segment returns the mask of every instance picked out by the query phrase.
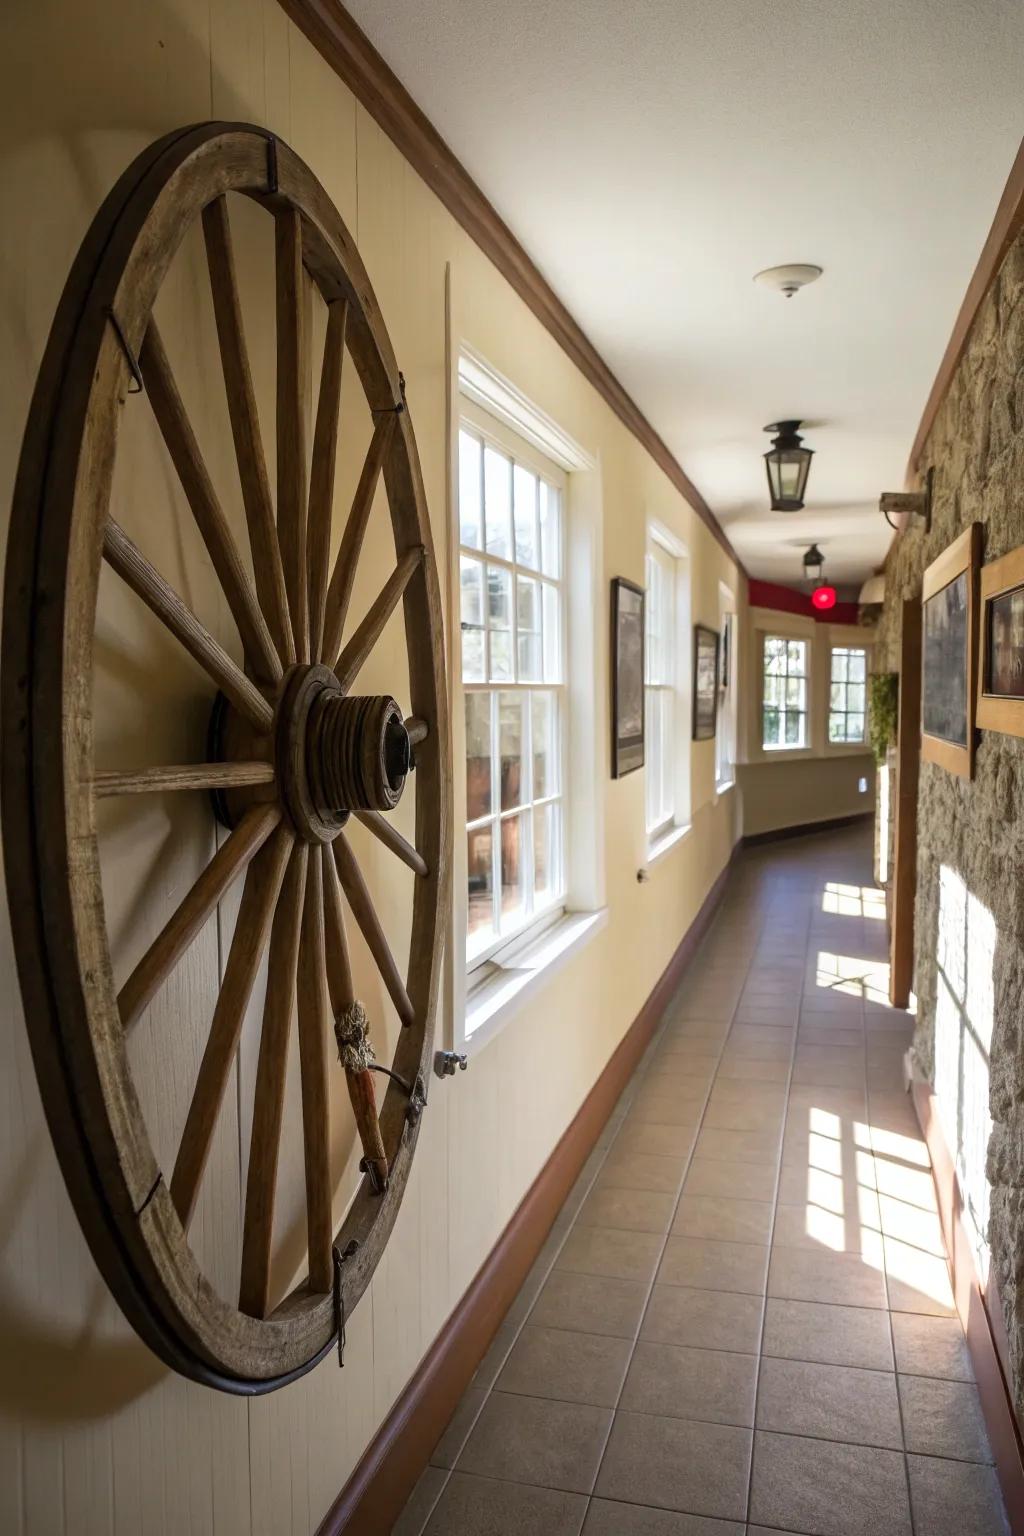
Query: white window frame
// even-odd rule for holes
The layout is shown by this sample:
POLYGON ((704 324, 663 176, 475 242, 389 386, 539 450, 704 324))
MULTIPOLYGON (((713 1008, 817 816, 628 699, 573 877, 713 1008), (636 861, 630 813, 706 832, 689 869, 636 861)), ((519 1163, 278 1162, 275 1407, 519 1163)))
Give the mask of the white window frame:
POLYGON ((671 692, 671 716, 670 739, 663 743, 671 782, 669 792, 671 811, 654 822, 649 821, 650 758, 645 765, 645 823, 649 859, 667 850, 689 830, 691 819, 690 786, 690 746, 692 698, 692 648, 690 564, 688 547, 663 524, 653 521, 648 524, 645 571, 649 571, 651 559, 656 560, 671 591, 668 615, 670 659, 662 684, 650 684, 648 635, 650 626, 645 615, 645 756, 648 749, 649 691, 653 686, 671 692))
POLYGON ((844 642, 830 642, 828 650, 829 659, 828 666, 825 729, 825 745, 830 751, 845 748, 864 748, 867 742, 867 694, 869 651, 867 645, 854 645, 844 642), (844 736, 840 741, 831 738, 832 715, 842 715, 845 721, 852 712, 848 707, 841 710, 834 710, 832 704, 832 686, 842 686, 846 691, 844 697, 848 706, 849 680, 837 684, 833 675, 833 661, 837 652, 845 652, 848 658, 851 654, 860 654, 864 660, 864 701, 862 713, 862 731, 859 737, 844 736))
POLYGON ((715 755, 716 794, 722 795, 734 786, 736 778, 737 734, 737 685, 738 627, 734 592, 723 583, 719 583, 720 667, 715 755), (720 666, 724 649, 728 673, 720 666))
MULTIPOLYGON (((566 777, 568 730, 568 678, 570 666, 567 609, 568 586, 566 524, 567 478, 562 468, 517 433, 467 400, 460 407, 459 427, 545 480, 559 494, 558 577, 550 582, 558 590, 559 616, 559 682, 494 681, 466 682, 462 680, 461 655, 457 677, 463 704, 468 693, 484 693, 491 697, 491 767, 492 809, 488 815, 463 824, 462 835, 491 824, 495 881, 492 890, 495 920, 500 920, 500 829, 503 822, 522 816, 522 826, 532 825, 533 809, 557 804, 559 829, 554 894, 537 909, 528 883, 524 893, 524 916, 466 957, 466 969, 472 986, 477 973, 492 960, 500 961, 509 946, 518 947, 560 919, 566 910, 566 851, 569 787, 566 777), (498 694, 530 695, 537 691, 556 695, 558 720, 555 748, 555 792, 534 802, 532 792, 517 806, 504 811, 500 805, 500 749, 498 711, 498 694)), ((518 668, 518 610, 515 577, 520 570, 534 579, 540 571, 520 566, 515 558, 514 538, 511 559, 461 545, 461 526, 458 557, 476 558, 497 569, 510 572, 511 646, 514 665, 518 668)), ((523 710, 522 762, 532 765, 531 710, 523 710)))
POLYGON ((518 1016, 561 968, 605 926, 603 787, 599 769, 609 726, 601 661, 603 557, 601 469, 597 460, 476 352, 463 343, 451 352, 449 410, 449 565, 448 622, 455 780, 453 787, 455 838, 452 938, 446 949, 445 1044, 473 1056, 518 1016), (564 896, 556 909, 547 911, 467 969, 468 882, 465 825, 465 724, 462 688, 460 558, 461 532, 458 503, 459 430, 464 420, 493 434, 505 453, 513 446, 519 460, 547 475, 551 460, 568 479, 562 503, 562 574, 569 579, 563 603, 563 675, 566 700, 562 722, 564 896), (584 662, 570 669, 566 659, 570 653, 584 662), (575 746, 571 757, 565 749, 568 738, 575 746))
MULTIPOLYGON (((813 711, 812 640, 811 635, 788 632, 784 626, 761 632, 759 650, 758 712, 758 737, 761 753, 766 757, 775 758, 788 754, 807 754, 812 752, 813 711), (772 640, 803 645, 804 669, 799 675, 804 683, 804 707, 802 711, 791 711, 803 715, 803 740, 798 743, 769 744, 765 741, 764 724, 766 666, 767 644, 772 640)), ((787 652, 787 666, 785 681, 789 678, 787 652)), ((783 704, 783 712, 789 712, 783 704)), ((784 724, 780 734, 784 736, 784 724)))

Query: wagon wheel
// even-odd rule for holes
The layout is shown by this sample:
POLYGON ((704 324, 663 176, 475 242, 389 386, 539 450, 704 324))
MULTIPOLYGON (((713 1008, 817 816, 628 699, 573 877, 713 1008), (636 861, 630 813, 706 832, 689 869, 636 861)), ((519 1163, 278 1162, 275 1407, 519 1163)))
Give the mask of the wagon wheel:
POLYGON ((259 128, 214 122, 171 134, 140 155, 109 195, 78 254, 54 321, 26 429, 14 500, 3 617, 3 812, 8 888, 33 1057, 62 1170, 97 1263, 135 1329, 174 1369, 229 1391, 262 1392, 305 1371, 325 1353, 368 1283, 398 1212, 414 1149, 431 1047, 448 869, 448 739, 438 583, 413 431, 387 333, 358 253, 322 186, 287 147, 259 128), (220 691, 208 762, 121 772, 95 770, 91 713, 94 628, 101 561, 106 561, 204 669, 220 691), (120 990, 115 989, 100 876, 95 804, 99 797, 170 790, 211 792, 231 832, 120 990), (133 1025, 235 881, 242 882, 239 914, 173 1171, 161 1170, 148 1135, 125 1049, 133 1025), (233 660, 109 515, 120 416, 152 408, 241 638, 244 669, 233 660), (151 311, 187 228, 201 218, 254 581, 216 497, 151 311), (255 976, 266 951, 268 975, 255 1088, 237 1304, 218 1295, 189 1247, 188 1230, 255 976), (277 343, 276 518, 262 448, 233 256, 228 193, 250 197, 274 219, 277 343), (281 1305, 270 1308, 269 1267, 288 1040, 297 1011, 309 1276, 281 1305), (408 977, 401 976, 344 829, 354 814, 409 868, 414 887, 408 977), (363 935, 402 1023, 378 1123, 346 938, 345 904, 363 935), (331 563, 331 527, 343 362, 354 365, 375 426, 336 559, 331 563), (329 1072, 340 1072, 331 1029, 336 1026, 367 1171, 338 1232, 333 1232, 328 1137, 329 1072), (365 616, 344 639, 357 562, 377 483, 384 479, 397 564, 365 616), (393 698, 353 695, 361 667, 402 600, 412 712, 405 720, 393 698), (305 420, 310 361, 304 275, 328 310, 315 422, 305 420), (415 766, 415 847, 386 820, 415 766))

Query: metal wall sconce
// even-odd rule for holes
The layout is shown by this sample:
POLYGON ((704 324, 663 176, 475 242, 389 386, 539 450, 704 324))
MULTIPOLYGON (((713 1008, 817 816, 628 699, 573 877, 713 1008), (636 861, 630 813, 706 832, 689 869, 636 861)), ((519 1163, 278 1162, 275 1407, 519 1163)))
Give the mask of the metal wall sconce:
POLYGON ((771 499, 771 509, 775 511, 797 511, 803 509, 806 487, 813 450, 805 447, 799 434, 800 420, 787 420, 768 425, 764 430, 775 434, 771 449, 764 455, 771 499))
POLYGON ((882 493, 879 503, 879 507, 891 527, 899 533, 899 528, 892 520, 891 514, 904 515, 911 517, 918 516, 923 519, 925 532, 930 532, 933 476, 933 468, 928 468, 923 490, 916 492, 890 492, 882 493))

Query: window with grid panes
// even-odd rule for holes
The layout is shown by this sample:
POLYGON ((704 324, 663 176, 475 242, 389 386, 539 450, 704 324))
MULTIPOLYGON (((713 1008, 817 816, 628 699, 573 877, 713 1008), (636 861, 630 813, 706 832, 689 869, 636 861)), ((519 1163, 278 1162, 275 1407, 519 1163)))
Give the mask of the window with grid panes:
POLYGON ((562 488, 469 424, 459 431, 459 475, 461 649, 465 715, 468 896, 467 961, 473 965, 561 903, 564 893, 564 818, 561 749, 564 710, 562 488))
POLYGON ((723 608, 720 613, 719 677, 718 684, 718 716, 715 742, 716 760, 716 783, 720 788, 729 784, 734 780, 735 702, 735 685, 731 679, 735 616, 733 611, 723 608))
POLYGON ((653 840, 672 826, 676 813, 676 645, 675 600, 676 574, 674 557, 657 542, 649 539, 646 556, 645 646, 645 737, 646 823, 649 838, 653 840))
POLYGON ((762 745, 765 750, 799 749, 807 746, 807 722, 808 646, 806 641, 766 635, 763 644, 763 718, 762 745))
POLYGON ((864 743, 866 710, 865 705, 867 654, 864 648, 834 647, 831 652, 830 695, 828 738, 831 744, 864 743))

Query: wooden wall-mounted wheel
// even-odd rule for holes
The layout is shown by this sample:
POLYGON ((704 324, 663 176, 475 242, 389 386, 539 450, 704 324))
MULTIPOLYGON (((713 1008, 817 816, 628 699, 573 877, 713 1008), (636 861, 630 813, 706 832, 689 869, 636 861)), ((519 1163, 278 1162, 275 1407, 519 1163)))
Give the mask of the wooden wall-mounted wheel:
POLYGON ((33 398, 15 487, 3 613, 3 824, 8 888, 28 1029, 47 1116, 69 1190, 98 1265, 134 1328, 173 1369, 231 1392, 263 1392, 308 1370, 329 1348, 367 1285, 392 1228, 408 1177, 429 1066, 447 896, 450 774, 440 595, 413 431, 390 342, 359 255, 326 191, 287 146, 255 126, 214 123, 181 130, 148 148, 113 188, 82 246, 59 304, 33 398), (106 562, 205 670, 221 696, 211 762, 98 772, 92 722, 94 640, 101 562, 106 562), (122 986, 115 985, 100 870, 96 802, 102 797, 170 791, 212 793, 232 830, 122 986), (129 1063, 128 1039, 138 1019, 236 880, 242 901, 173 1168, 159 1166, 129 1063), (110 515, 120 421, 126 412, 152 411, 241 639, 240 667, 110 515), (205 466, 153 316, 154 301, 185 233, 200 220, 252 563, 243 558, 205 466), (204 1273, 189 1243, 189 1226, 257 971, 267 956, 267 980, 253 1102, 237 1296, 225 1300, 204 1273), (369 1156, 366 1175, 335 1232, 328 1141, 335 1021, 357 1016, 346 935, 346 909, 360 929, 402 1023, 379 1118, 358 1055, 346 1076, 369 1156), (276 305, 276 509, 265 465, 232 245, 229 204, 249 197, 273 220, 276 305), (288 1041, 297 1014, 309 1276, 274 1307, 268 1280, 288 1041), (414 881, 408 976, 401 975, 344 827, 351 814, 366 823, 414 881), (343 364, 351 358, 375 426, 335 559, 331 534, 343 364), (395 569, 359 624, 346 626, 357 563, 378 480, 384 481, 396 552, 395 569), (405 718, 391 697, 354 695, 362 667, 399 602, 404 609, 409 701, 405 718), (327 310, 316 411, 310 411, 309 291, 327 310), (386 818, 403 791, 415 793, 415 846, 386 818))

